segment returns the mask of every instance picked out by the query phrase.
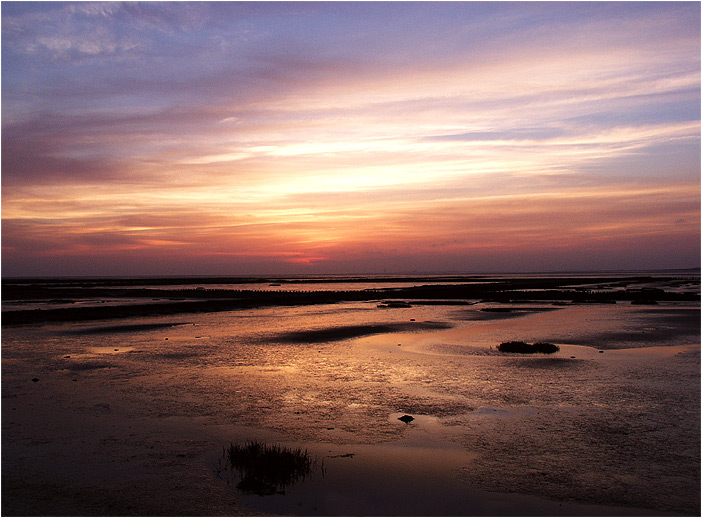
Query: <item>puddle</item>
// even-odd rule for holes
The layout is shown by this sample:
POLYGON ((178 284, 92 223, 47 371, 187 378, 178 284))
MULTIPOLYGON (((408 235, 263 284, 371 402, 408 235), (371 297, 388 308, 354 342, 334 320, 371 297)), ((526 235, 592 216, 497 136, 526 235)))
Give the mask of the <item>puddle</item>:
POLYGON ((323 469, 313 473, 303 482, 288 489, 285 493, 262 497, 254 495, 240 495, 239 501, 242 506, 273 514, 332 515, 434 515, 465 514, 465 509, 454 500, 466 488, 457 480, 458 470, 470 462, 471 457, 459 448, 433 447, 419 447, 398 443, 386 445, 307 445, 308 450, 322 462, 323 469), (442 495, 439 488, 450 489, 442 495))
MULTIPOLYGON (((457 445, 444 440, 441 433, 443 426, 438 418, 426 415, 413 415, 414 419, 408 423, 398 420, 404 413, 391 413, 387 420, 405 433, 403 438, 395 442, 372 445, 364 444, 338 444, 273 442, 283 447, 306 450, 319 466, 300 482, 285 489, 284 493, 261 496, 237 491, 237 479, 222 480, 238 493, 239 504, 243 507, 271 514, 296 514, 305 516, 366 515, 439 515, 466 514, 467 507, 461 505, 460 495, 465 493, 466 488, 460 481, 460 470, 466 468, 476 456, 457 445)), ((213 467, 214 453, 209 461, 213 467)))
POLYGON ((151 323, 129 324, 122 324, 118 325, 81 327, 67 332, 69 334, 81 334, 83 335, 98 334, 133 333, 150 331, 164 329, 179 326, 183 326, 189 324, 182 322, 170 322, 166 323, 151 323))
POLYGON ((286 490, 284 494, 265 495, 238 494, 238 501, 242 507, 272 515, 333 516, 553 516, 576 515, 601 516, 654 514, 638 509, 589 505, 558 502, 532 496, 495 493, 472 489, 462 481, 462 471, 471 469, 471 461, 477 457, 453 445, 416 446, 410 440, 391 444, 369 445, 352 444, 342 445, 306 445, 307 449, 319 459, 323 468, 314 472, 302 482, 286 490))
MULTIPOLYGON (((638 516, 656 514, 641 509, 558 502, 535 496, 490 492, 471 488, 464 480, 479 455, 445 439, 442 433, 445 427, 437 417, 425 415, 413 415, 414 420, 406 424, 397 418, 406 414, 395 413, 388 415, 388 420, 409 432, 399 441, 372 445, 364 444, 337 444, 276 442, 283 447, 306 450, 319 467, 284 491, 264 496, 237 491, 237 478, 218 479, 236 492, 240 508, 275 515, 324 516, 581 516, 638 516)), ((508 416, 510 411, 496 408, 484 407, 476 410, 474 414, 508 416)))

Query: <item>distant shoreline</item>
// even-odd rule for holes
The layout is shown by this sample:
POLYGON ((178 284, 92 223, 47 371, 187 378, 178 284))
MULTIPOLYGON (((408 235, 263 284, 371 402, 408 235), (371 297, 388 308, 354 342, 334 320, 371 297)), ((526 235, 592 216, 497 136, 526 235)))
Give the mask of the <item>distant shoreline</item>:
POLYGON ((88 297, 96 303, 89 306, 8 310, 2 312, 2 325, 22 325, 46 322, 66 322, 194 313, 215 312, 273 306, 289 306, 323 304, 356 301, 407 300, 415 304, 464 304, 468 301, 531 302, 567 304, 628 302, 636 304, 655 304, 659 301, 700 301, 699 278, 647 275, 646 276, 552 277, 440 277, 362 278, 277 279, 271 285, 282 289, 248 289, 204 288, 208 285, 244 284, 267 284, 273 278, 258 278, 244 282, 235 278, 157 278, 139 281, 132 279, 34 280, 2 281, 3 305, 11 301, 16 305, 35 303, 71 304, 88 297), (284 290, 283 285, 334 283, 390 284, 396 282, 417 284, 411 287, 384 287, 338 290, 284 290), (98 305, 100 299, 109 299, 113 304, 98 305), (662 283, 677 290, 659 288, 662 283))
POLYGON ((539 278, 547 276, 558 278, 565 277, 579 277, 585 275, 593 277, 630 276, 651 276, 702 275, 702 267, 681 268, 628 270, 576 270, 521 272, 434 272, 384 273, 302 274, 205 275, 90 275, 86 276, 76 275, 20 275, 2 276, 2 282, 74 282, 78 281, 95 282, 121 282, 134 281, 139 284, 149 281, 163 283, 173 283, 177 281, 186 281, 190 283, 222 283, 226 281, 241 283, 273 282, 284 280, 291 282, 347 282, 372 280, 376 282, 417 281, 436 281, 440 279, 466 280, 472 278, 485 280, 493 278, 500 279, 512 277, 516 278, 533 277, 539 278))

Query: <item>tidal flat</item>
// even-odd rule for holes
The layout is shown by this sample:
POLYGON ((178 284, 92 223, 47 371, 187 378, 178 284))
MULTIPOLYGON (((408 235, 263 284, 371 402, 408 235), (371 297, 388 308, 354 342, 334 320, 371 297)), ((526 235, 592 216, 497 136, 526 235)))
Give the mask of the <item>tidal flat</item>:
POLYGON ((700 328, 699 273, 693 275, 580 277, 459 278, 265 279, 242 283, 220 279, 134 285, 136 281, 31 283, 3 284, 2 377, 2 515, 201 516, 205 515, 480 516, 700 515, 700 328), (236 473, 221 470, 223 449, 250 441, 308 452, 318 468, 279 491, 263 496, 240 490, 236 473), (501 353, 496 346, 507 341, 551 342, 560 349, 552 354, 501 353), (165 309, 142 310, 150 303, 165 309))

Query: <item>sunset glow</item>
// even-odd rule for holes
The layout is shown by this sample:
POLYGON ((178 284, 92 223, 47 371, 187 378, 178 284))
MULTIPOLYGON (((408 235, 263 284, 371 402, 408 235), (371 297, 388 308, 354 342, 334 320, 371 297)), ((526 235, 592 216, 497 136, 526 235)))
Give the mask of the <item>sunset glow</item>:
POLYGON ((685 268, 700 266, 700 3, 186 3, 2 3, 2 275, 83 275, 333 273, 685 268))

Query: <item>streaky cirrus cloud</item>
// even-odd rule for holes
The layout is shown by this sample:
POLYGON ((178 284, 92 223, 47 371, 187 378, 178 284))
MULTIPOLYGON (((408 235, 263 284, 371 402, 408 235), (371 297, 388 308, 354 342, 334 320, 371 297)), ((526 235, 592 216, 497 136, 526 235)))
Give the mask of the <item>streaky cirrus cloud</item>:
POLYGON ((693 3, 261 3, 257 2, 47 3, 4 2, 2 13, 2 142, 3 266, 5 275, 154 272, 168 262, 171 273, 338 272, 396 270, 453 270, 689 267, 699 265, 700 94, 700 6, 693 3))

